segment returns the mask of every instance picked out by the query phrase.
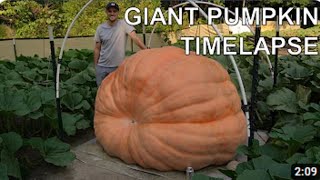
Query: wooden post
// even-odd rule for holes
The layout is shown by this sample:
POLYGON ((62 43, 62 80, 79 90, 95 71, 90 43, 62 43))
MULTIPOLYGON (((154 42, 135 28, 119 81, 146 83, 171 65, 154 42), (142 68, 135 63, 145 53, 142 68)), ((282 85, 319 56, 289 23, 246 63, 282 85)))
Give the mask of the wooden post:
POLYGON ((13 46, 14 52, 15 60, 17 60, 17 56, 16 43, 15 38, 13 38, 13 46))

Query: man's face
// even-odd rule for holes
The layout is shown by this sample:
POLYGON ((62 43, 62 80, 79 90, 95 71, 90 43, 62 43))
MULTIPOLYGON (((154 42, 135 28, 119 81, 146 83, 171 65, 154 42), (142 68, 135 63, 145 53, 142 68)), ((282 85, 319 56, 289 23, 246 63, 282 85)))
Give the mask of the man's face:
POLYGON ((118 18, 119 11, 115 8, 111 7, 111 8, 106 9, 106 12, 109 20, 112 22, 116 21, 118 18))

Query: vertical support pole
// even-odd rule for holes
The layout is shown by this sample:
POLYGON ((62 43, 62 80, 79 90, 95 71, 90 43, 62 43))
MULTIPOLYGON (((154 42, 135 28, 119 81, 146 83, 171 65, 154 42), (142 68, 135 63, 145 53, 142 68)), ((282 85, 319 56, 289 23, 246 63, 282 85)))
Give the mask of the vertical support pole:
POLYGON ((60 100, 59 95, 58 97, 57 84, 57 78, 56 80, 57 74, 57 65, 55 53, 54 39, 53 34, 53 27, 51 26, 48 27, 49 32, 50 44, 51 55, 51 59, 53 71, 54 82, 54 86, 56 94, 56 108, 57 112, 58 128, 58 135, 60 140, 64 139, 63 138, 63 126, 61 113, 60 100))
POLYGON ((133 54, 133 41, 130 37, 131 47, 131 51, 133 54))
MULTIPOLYGON (((257 55, 254 55, 253 65, 252 74, 252 79, 251 98, 251 105, 249 110, 250 116, 250 133, 248 145, 251 146, 252 146, 254 137, 254 133, 255 129, 254 130, 255 115, 257 96, 257 90, 259 79, 258 80, 259 61, 259 51, 257 55)), ((255 33, 255 46, 257 46, 258 41, 260 37, 261 31, 261 22, 262 10, 260 8, 259 14, 259 22, 256 26, 255 33)), ((260 6, 258 7, 261 8, 260 6)))
POLYGON ((143 34, 143 42, 145 46, 146 44, 146 31, 144 23, 142 24, 143 34))
POLYGON ((15 60, 17 60, 17 55, 16 42, 15 38, 13 38, 13 46, 14 52, 15 60))
MULTIPOLYGON (((275 87, 277 83, 278 67, 278 53, 279 51, 277 47, 275 57, 274 73, 274 82, 273 87, 275 87)), ((279 24, 279 16, 277 13, 276 19, 277 17, 276 22, 276 37, 279 37, 280 36, 279 29, 280 29, 279 24)))
MULTIPOLYGON (((279 51, 277 47, 275 55, 274 74, 274 76, 273 87, 275 88, 277 84, 278 68, 278 53, 279 51)), ((280 35, 279 18, 279 14, 277 10, 276 23, 276 37, 279 37, 280 35)), ((271 123, 269 131, 271 130, 275 123, 276 114, 273 110, 271 113, 271 123)))

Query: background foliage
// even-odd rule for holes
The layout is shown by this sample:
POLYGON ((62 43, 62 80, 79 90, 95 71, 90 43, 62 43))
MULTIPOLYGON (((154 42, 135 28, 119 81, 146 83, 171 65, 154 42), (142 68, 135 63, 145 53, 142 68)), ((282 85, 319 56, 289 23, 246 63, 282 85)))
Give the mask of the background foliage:
MULTIPOLYGON (((73 19, 80 10, 89 0, 65 0, 55 1, 51 0, 45 1, 23 0, 25 1, 5 2, 0 5, 0 24, 1 24, 14 30, 14 33, 8 33, 6 29, 0 27, 0 38, 8 38, 13 37, 15 32, 16 38, 39 38, 48 36, 48 25, 54 26, 54 35, 57 37, 63 37, 73 19)), ((103 0, 94 0, 80 16, 76 22, 70 33, 70 36, 91 36, 95 33, 97 26, 106 20, 105 7, 107 1, 103 0)), ((132 6, 136 6, 142 10, 145 7, 152 9, 160 6, 160 0, 147 0, 139 1, 123 0, 125 1, 117 0, 116 1, 121 8, 120 13, 120 18, 123 18, 125 9, 132 6)), ((141 27, 138 26, 136 30, 141 31, 141 27)), ((148 13, 151 17, 152 10, 148 13)))
MULTIPOLYGON (((79 11, 89 0, 17 0, 15 1, 6 1, 0 4, 0 38, 11 38, 15 36, 18 38, 42 38, 48 36, 48 25, 54 26, 54 35, 57 37, 62 37, 64 36, 69 25, 75 16, 79 11)), ((95 32, 97 26, 105 21, 106 17, 104 10, 107 0, 95 0, 90 5, 81 15, 75 24, 69 36, 92 36, 95 32)), ((133 6, 137 7, 142 11, 146 6, 149 10, 148 15, 149 20, 152 16, 155 8, 159 7, 166 8, 160 0, 115 0, 120 6, 120 18, 123 18, 126 9, 133 6)), ((269 1, 260 1, 261 6, 277 6, 284 7, 295 6, 299 7, 312 6, 316 3, 312 0, 291 0, 287 1, 281 0, 271 0, 269 1)), ((180 26, 174 23, 172 26, 160 26, 155 30, 160 31, 175 31, 178 29, 187 27, 187 25, 180 26)), ((238 3, 229 4, 223 0, 211 0, 209 1, 220 5, 237 6, 241 6, 242 3, 236 4, 238 3)), ((257 3, 250 0, 246 0, 246 6, 250 8, 257 5, 257 3)), ((142 24, 136 26, 137 32, 142 32, 142 24)), ((149 32, 152 30, 153 26, 147 26, 145 31, 149 32)), ((184 14, 184 19, 187 19, 187 14, 184 14)), ((186 24, 189 21, 183 20, 186 24)))

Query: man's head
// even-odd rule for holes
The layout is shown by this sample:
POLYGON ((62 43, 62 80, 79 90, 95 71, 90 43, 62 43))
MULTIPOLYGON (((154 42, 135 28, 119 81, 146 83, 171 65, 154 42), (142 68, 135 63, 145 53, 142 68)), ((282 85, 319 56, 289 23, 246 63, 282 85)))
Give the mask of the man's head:
POLYGON ((119 7, 118 4, 117 4, 114 2, 109 2, 106 6, 106 12, 109 20, 112 22, 116 21, 118 18, 119 11, 119 7))

